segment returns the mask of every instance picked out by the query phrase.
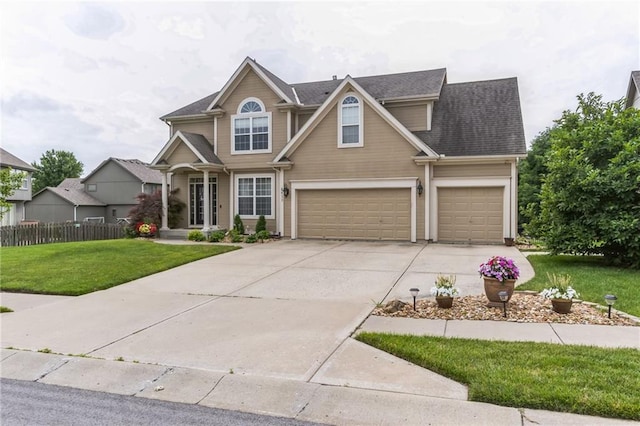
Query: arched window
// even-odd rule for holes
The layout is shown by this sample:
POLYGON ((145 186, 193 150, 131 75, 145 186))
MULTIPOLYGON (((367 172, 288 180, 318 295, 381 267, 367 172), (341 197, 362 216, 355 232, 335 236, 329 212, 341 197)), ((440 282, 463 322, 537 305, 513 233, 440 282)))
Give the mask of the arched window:
POLYGON ((352 147, 363 146, 362 123, 362 111, 361 102, 359 98, 353 95, 348 95, 343 98, 339 112, 339 134, 338 147, 352 147))
POLYGON ((248 98, 241 102, 238 107, 237 114, 232 117, 232 153, 267 153, 271 152, 271 134, 270 129, 271 113, 266 111, 263 103, 258 98, 248 98))

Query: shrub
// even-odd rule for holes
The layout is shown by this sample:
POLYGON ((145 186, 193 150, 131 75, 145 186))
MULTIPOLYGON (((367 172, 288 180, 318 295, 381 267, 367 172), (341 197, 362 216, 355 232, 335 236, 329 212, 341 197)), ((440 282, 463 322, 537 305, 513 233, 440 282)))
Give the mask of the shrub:
POLYGON ((208 238, 209 242, 219 242, 223 240, 224 240, 226 234, 226 230, 216 230, 211 233, 208 238))
MULTIPOLYGON (((149 223, 162 224, 162 191, 157 191, 152 194, 141 193, 137 196, 138 204, 129 211, 129 217, 131 220, 131 227, 136 232, 136 225, 140 223, 149 223)), ((175 189, 169 193, 168 202, 168 224, 169 228, 173 228, 177 227, 181 219, 180 215, 186 204, 179 200, 176 195, 179 189, 175 189)))
POLYGON ((236 243, 243 242, 244 240, 243 236, 239 232, 234 229, 230 231, 229 230, 230 239, 231 237, 231 242, 236 243))
POLYGON ((269 231, 265 230, 262 230, 256 233, 257 239, 261 241, 262 242, 263 240, 267 240, 270 238, 270 234, 269 231))
POLYGON ((265 215, 260 215, 258 220, 256 224, 256 230, 255 228, 256 233, 267 230, 266 229, 266 220, 264 216, 265 215))
POLYGON ((247 236, 244 241, 246 243, 256 243, 258 239, 257 235, 256 234, 252 234, 248 236, 247 236))
POLYGON ((187 239, 190 241, 204 241, 206 238, 203 232, 199 230, 193 230, 188 233, 187 239))
POLYGON ((234 215, 234 223, 233 230, 234 230, 240 234, 244 234, 245 230, 244 225, 241 218, 239 214, 234 215))

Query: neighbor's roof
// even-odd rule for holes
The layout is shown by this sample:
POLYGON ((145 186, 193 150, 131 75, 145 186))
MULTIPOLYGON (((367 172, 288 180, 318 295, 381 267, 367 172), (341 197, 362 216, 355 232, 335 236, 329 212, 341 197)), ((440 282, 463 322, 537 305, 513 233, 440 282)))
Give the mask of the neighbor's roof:
POLYGON ((37 169, 33 167, 29 164, 17 157, 5 150, 0 147, 0 166, 6 167, 10 167, 16 169, 28 171, 36 171, 37 169))
MULTIPOLYGON (((354 78, 354 80, 376 99, 394 99, 412 97, 438 97, 443 84, 446 80, 446 68, 431 70, 361 77, 354 78)), ((337 87, 342 83, 343 79, 290 84, 288 84, 262 66, 256 63, 256 64, 278 88, 293 99, 297 97, 302 105, 321 105, 337 87)), ((219 93, 217 92, 161 117, 162 120, 184 116, 202 114, 219 93)))
POLYGON ((106 164, 111 161, 119 165, 143 183, 152 183, 161 184, 162 180, 162 176, 160 172, 149 168, 148 164, 136 159, 120 159, 111 157, 104 161, 82 180, 82 183, 86 181, 106 164))
POLYGON ((443 85, 439 101, 434 106, 431 131, 413 132, 417 136, 438 153, 447 156, 502 155, 518 155, 527 153, 516 77, 505 79, 443 85))
POLYGON ((640 71, 632 71, 631 74, 629 85, 626 98, 626 107, 628 108, 632 106, 635 99, 637 98, 640 91, 640 71))
POLYGON ((34 195, 34 199, 40 194, 46 191, 50 191, 72 204, 80 206, 105 206, 106 204, 96 199, 84 191, 84 186, 82 183, 80 178, 67 178, 56 187, 48 187, 34 195))

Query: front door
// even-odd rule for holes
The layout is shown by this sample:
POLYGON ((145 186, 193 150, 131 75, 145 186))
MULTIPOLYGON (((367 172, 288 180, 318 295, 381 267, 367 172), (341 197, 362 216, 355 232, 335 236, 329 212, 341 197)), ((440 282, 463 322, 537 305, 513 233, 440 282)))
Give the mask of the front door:
MULTIPOLYGON (((204 225, 204 179, 201 177, 189 177, 189 226, 195 227, 204 225)), ((210 217, 209 224, 212 226, 217 225, 217 177, 209 177, 209 192, 210 208, 209 206, 210 217)))

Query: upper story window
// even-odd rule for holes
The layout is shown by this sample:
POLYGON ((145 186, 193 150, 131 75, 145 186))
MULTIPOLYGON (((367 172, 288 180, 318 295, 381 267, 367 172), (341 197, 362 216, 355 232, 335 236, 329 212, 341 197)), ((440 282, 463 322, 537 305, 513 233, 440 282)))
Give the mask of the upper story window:
POLYGON ((259 99, 253 98, 248 98, 241 102, 238 108, 237 114, 232 116, 232 153, 236 154, 247 153, 271 153, 271 113, 266 111, 264 105, 259 99))
POLYGON ((360 99, 353 95, 348 95, 342 100, 339 112, 339 124, 338 147, 363 147, 363 128, 362 124, 363 118, 363 111, 360 99))

